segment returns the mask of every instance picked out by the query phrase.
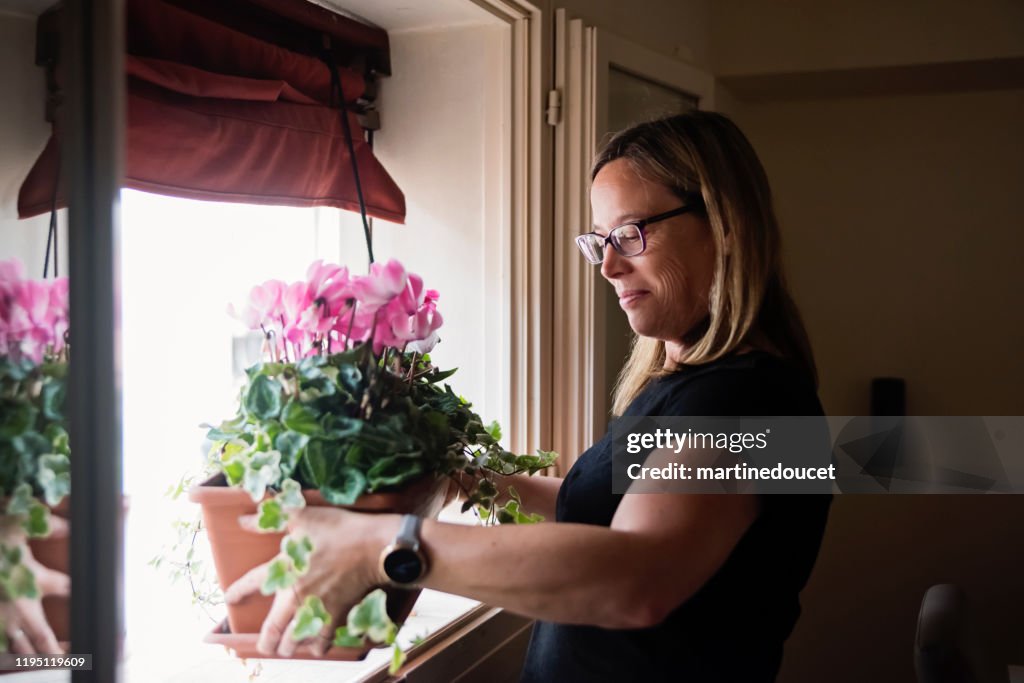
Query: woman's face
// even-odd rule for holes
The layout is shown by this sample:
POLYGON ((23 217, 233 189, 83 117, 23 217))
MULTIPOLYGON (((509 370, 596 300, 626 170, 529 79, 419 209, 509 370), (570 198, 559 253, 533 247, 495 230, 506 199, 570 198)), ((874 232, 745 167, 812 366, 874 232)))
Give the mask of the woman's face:
MULTIPOLYGON (((613 286, 632 329, 639 335, 658 339, 673 345, 679 344, 683 336, 706 317, 714 267, 714 242, 707 220, 693 213, 686 213, 649 225, 645 230, 646 248, 642 255, 623 257, 609 245, 605 250, 601 273, 613 286)), ((675 209, 683 205, 682 200, 666 187, 638 176, 624 159, 618 159, 603 166, 592 183, 591 198, 595 231, 605 237, 612 228, 675 209)))

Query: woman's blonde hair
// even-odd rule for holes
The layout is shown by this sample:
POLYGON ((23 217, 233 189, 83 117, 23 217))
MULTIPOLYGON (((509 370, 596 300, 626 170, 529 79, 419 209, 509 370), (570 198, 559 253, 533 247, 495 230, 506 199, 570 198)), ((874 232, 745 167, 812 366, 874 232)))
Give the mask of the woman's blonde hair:
MULTIPOLYGON (((713 361, 748 343, 766 348, 800 365, 816 385, 817 375, 810 343, 796 306, 787 289, 782 271, 780 235, 766 173, 748 140, 732 121, 719 113, 695 111, 645 123, 614 134, 596 158, 591 173, 592 181, 606 164, 623 158, 640 177, 666 186, 682 199, 697 192, 702 198, 715 245, 715 265, 706 322, 689 333, 687 348, 680 365, 699 365, 713 361)), ((667 373, 665 343, 656 339, 634 336, 630 354, 615 386, 612 414, 620 415, 653 378, 667 373)))

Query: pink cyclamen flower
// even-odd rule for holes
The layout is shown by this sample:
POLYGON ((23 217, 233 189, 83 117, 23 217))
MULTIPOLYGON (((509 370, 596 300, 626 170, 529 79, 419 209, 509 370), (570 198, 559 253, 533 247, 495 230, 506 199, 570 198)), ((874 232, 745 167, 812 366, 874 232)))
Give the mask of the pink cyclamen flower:
POLYGON ((249 297, 245 308, 240 316, 235 314, 233 307, 229 307, 229 311, 234 317, 239 317, 250 330, 259 330, 263 325, 268 331, 272 328, 279 328, 283 294, 286 284, 279 280, 269 280, 260 285, 254 286, 250 291, 249 297))
POLYGON ((394 259, 390 259, 386 264, 372 263, 369 275, 357 277, 353 283, 353 290, 361 308, 374 311, 387 303, 397 296, 405 289, 407 282, 407 274, 401 263, 394 259))

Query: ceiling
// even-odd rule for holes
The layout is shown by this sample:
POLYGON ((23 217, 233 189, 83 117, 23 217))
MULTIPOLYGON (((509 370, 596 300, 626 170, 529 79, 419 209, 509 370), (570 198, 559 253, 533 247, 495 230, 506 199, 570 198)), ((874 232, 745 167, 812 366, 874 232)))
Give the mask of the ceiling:
MULTIPOLYGON (((309 0, 319 5, 346 15, 361 19, 392 32, 420 30, 461 25, 492 23, 499 20, 471 0, 405 0, 309 0)), ((0 11, 29 16, 37 16, 54 4, 58 0, 0 0, 0 11)))
POLYGON ((365 21, 392 32, 422 30, 460 25, 467 25, 493 23, 499 20, 471 0, 431 0, 427 2, 423 0, 309 0, 319 5, 346 15, 365 21))

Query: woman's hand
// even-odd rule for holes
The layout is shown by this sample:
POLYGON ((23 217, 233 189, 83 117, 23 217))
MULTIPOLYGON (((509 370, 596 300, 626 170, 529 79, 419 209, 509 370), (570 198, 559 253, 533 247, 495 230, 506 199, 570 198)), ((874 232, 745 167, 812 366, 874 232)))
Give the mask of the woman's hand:
MULTIPOLYGON (((21 655, 42 654, 59 654, 63 652, 45 616, 41 600, 42 596, 66 596, 70 594, 70 579, 68 575, 43 566, 33 557, 22 534, 9 525, 4 525, 3 540, 7 545, 17 544, 21 546, 21 562, 33 573, 40 598, 19 598, 13 601, 0 602, 0 620, 6 630, 10 652, 21 655)), ((66 521, 51 515, 51 536, 66 536, 68 527, 66 521)))
MULTIPOLYGON (((308 573, 301 576, 293 588, 278 592, 258 637, 257 648, 262 654, 291 657, 300 645, 306 646, 313 655, 321 656, 331 647, 335 627, 346 618, 350 608, 357 603, 373 588, 384 583, 377 564, 380 551, 397 532, 399 523, 398 515, 369 515, 328 507, 314 507, 289 514, 288 532, 296 538, 309 537, 313 544, 308 573), (325 626, 317 638, 299 643, 292 639, 295 612, 309 594, 319 596, 333 620, 325 626)), ((232 584, 225 592, 225 600, 230 604, 241 602, 258 591, 265 580, 270 562, 252 570, 232 584)), ((255 516, 241 518, 242 527, 256 531, 255 516)))

